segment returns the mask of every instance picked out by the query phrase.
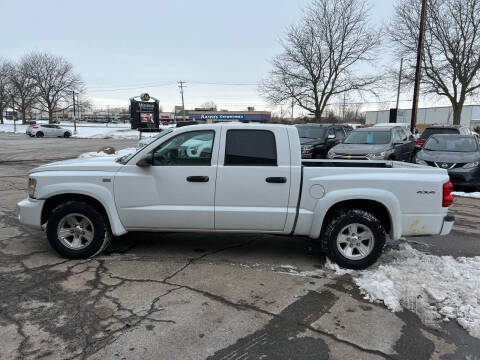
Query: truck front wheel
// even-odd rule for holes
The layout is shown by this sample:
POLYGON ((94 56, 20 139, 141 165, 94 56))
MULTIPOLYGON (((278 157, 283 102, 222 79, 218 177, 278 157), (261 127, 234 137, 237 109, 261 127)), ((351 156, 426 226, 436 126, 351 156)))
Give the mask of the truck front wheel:
POLYGON ((86 258, 99 254, 107 247, 111 237, 109 226, 104 216, 100 213, 98 209, 84 202, 78 201, 70 201, 59 206, 51 213, 48 219, 46 231, 48 240, 53 248, 62 256, 73 259, 86 258))
POLYGON ((329 219, 322 237, 322 242, 328 258, 340 266, 344 268, 360 270, 364 269, 375 263, 382 251, 386 239, 386 235, 381 222, 373 215, 366 211, 358 209, 343 210, 336 214, 329 219))

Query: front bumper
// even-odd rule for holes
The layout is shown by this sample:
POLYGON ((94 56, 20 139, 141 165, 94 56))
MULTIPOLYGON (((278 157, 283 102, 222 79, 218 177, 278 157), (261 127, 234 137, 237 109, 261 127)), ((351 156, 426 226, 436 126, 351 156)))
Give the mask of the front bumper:
POLYGON ((45 200, 40 200, 27 198, 17 203, 17 213, 18 219, 20 223, 31 227, 37 229, 41 229, 41 216, 43 207, 45 200))
POLYGON ((450 233, 452 229, 454 224, 455 218, 453 215, 448 215, 444 217, 442 228, 440 234, 441 235, 447 235, 450 233))

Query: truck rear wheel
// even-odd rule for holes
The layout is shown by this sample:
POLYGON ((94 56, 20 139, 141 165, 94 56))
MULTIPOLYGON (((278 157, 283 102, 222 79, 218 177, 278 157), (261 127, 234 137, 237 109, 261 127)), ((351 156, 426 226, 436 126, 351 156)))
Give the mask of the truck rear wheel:
POLYGON ((48 219, 46 233, 51 246, 62 256, 73 259, 86 258, 99 254, 107 247, 111 237, 108 222, 100 212, 94 207, 84 202, 76 201, 70 201, 59 206, 51 213, 48 219))
POLYGON ((373 215, 366 211, 358 209, 347 210, 341 211, 330 218, 328 223, 322 236, 322 243, 328 258, 342 267, 350 269, 361 270, 366 268, 375 263, 378 258, 381 254, 386 238, 386 234, 381 222, 373 215))

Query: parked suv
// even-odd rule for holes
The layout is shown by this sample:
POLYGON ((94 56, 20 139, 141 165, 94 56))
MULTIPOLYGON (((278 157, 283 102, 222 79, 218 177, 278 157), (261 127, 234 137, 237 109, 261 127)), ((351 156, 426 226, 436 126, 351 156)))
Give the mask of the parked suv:
POLYGON ((421 151, 417 152, 416 161, 417 164, 426 165, 447 170, 449 174, 451 182, 456 186, 461 186, 473 188, 480 190, 480 147, 477 138, 471 135, 441 134, 437 134, 430 137, 425 144, 421 151))
POLYGON ((315 124, 311 123, 309 124, 304 124, 296 125, 299 134, 302 153, 302 158, 309 159, 313 158, 318 159, 324 159, 330 149, 334 146, 343 142, 346 137, 353 129, 349 126, 344 125, 322 124, 315 124))
POLYGON ((70 130, 63 128, 58 125, 48 124, 37 124, 33 125, 30 125, 27 129, 25 133, 31 137, 61 137, 68 138, 72 135, 70 130))
POLYGON ((416 142, 417 149, 421 149, 425 144, 429 137, 435 134, 447 134, 468 135, 472 135, 471 130, 467 127, 459 125, 434 125, 426 128, 416 142))
POLYGON ((363 128, 355 130, 345 139, 344 143, 336 146, 331 149, 327 156, 330 159, 346 159, 369 160, 393 160, 411 162, 413 158, 415 146, 415 141, 413 135, 407 130, 401 127, 371 127, 369 128, 363 128))

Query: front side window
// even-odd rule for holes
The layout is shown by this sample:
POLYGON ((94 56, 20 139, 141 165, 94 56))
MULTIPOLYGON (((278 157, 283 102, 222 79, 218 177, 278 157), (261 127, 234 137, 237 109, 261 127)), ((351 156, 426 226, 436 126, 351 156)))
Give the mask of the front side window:
POLYGON ((155 150, 153 154, 153 166, 209 166, 211 163, 212 150, 214 137, 214 131, 192 131, 190 132, 182 133, 166 141, 155 150))
POLYGON ((403 140, 404 134, 398 129, 394 129, 393 132, 394 138, 394 142, 402 142, 404 139, 403 140))
POLYGON ((271 131, 265 130, 228 130, 226 138, 225 160, 224 165, 227 166, 277 166, 277 155, 275 137, 271 131))
POLYGON ((342 128, 340 127, 339 127, 335 129, 336 137, 341 139, 345 137, 345 134, 342 128))

